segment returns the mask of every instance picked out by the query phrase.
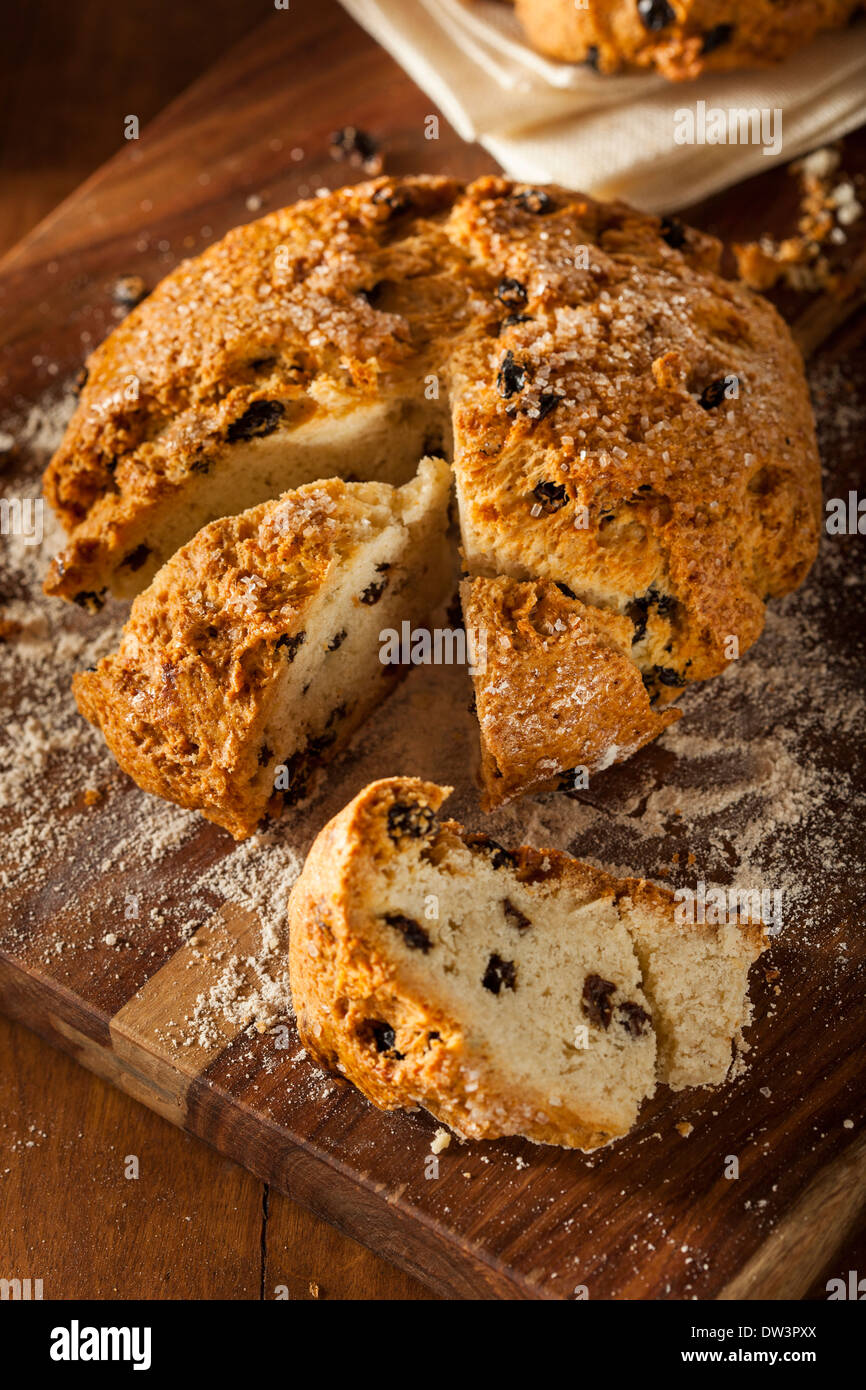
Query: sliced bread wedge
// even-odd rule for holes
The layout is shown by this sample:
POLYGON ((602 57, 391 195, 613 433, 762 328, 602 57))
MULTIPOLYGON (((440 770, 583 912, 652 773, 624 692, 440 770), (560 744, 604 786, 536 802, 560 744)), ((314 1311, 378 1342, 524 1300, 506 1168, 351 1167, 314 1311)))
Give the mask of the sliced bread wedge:
POLYGON ((383 483, 347 483, 337 478, 311 484, 235 516, 210 523, 168 561, 133 605, 118 651, 74 679, 74 692, 81 712, 100 728, 120 765, 143 789, 197 810, 241 839, 253 832, 263 817, 303 800, 319 765, 331 757, 389 692, 400 669, 381 660, 380 633, 406 620, 419 625, 445 593, 452 574, 446 538, 450 469, 442 459, 426 459, 412 482, 398 489, 383 483))

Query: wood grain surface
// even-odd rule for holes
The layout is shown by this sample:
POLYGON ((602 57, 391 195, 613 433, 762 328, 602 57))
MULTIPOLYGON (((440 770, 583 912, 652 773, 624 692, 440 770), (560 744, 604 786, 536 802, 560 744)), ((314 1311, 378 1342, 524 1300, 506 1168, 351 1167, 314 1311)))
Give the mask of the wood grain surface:
MULTIPOLYGON (((774 975, 755 980, 758 1061, 721 1093, 656 1097, 632 1137, 592 1160, 509 1140, 495 1145, 451 1144, 434 1183, 424 1177, 433 1124, 424 1116, 381 1116, 344 1085, 323 1081, 293 1048, 275 1066, 269 1037, 239 1030, 187 1064, 164 1040, 165 1009, 178 992, 177 958, 184 950, 172 921, 136 933, 119 955, 93 944, 93 933, 123 926, 112 903, 118 891, 146 883, 170 909, 186 883, 233 852, 222 832, 202 825, 161 859, 158 888, 145 857, 104 878, 92 875, 93 846, 107 848, 135 818, 141 793, 119 778, 90 813, 64 816, 65 863, 43 862, 40 881, 20 881, 7 895, 0 932, 0 1005, 80 1061, 360 1240, 446 1296, 499 1298, 644 1297, 809 1296, 855 1238, 863 1219, 862 1068, 863 884, 823 863, 807 866, 809 913, 774 948, 774 975), (830 1232, 819 1245, 800 1234, 817 1220, 830 1232), (740 1159, 739 1181, 726 1181, 723 1162, 732 1153, 740 1159), (814 1047, 816 1019, 833 1022, 814 1047), (67 944, 59 954, 49 949, 59 932, 67 944), (779 1284, 780 1258, 791 1273, 779 1284)), ((445 169, 464 176, 491 167, 485 155, 460 144, 444 124, 439 142, 422 141, 429 101, 335 8, 310 4, 276 17, 209 74, 29 237, 0 265, 0 372, 8 419, 67 379, 112 321, 111 283, 118 272, 134 270, 153 282, 178 259, 258 211, 351 176, 328 158, 328 132, 349 120, 385 137, 388 170, 445 169)), ((334 774, 324 794, 286 831, 300 855, 323 820, 375 769, 437 775, 450 751, 431 740, 427 767, 394 767, 391 724, 423 715, 425 698, 465 700, 457 684, 426 692, 410 679, 379 727, 334 774)), ((733 238, 785 228, 791 184, 776 171, 693 212, 696 222, 733 238)), ((844 306, 781 302, 819 362, 864 362, 863 327, 855 290, 844 306)), ((591 839, 602 850, 619 789, 640 774, 661 783, 674 769, 659 745, 605 778, 591 839)), ((810 592, 830 661, 852 638, 846 603, 826 585, 810 592)), ((853 760, 850 741, 813 738, 801 751, 831 781, 853 760)), ((315 1283, 312 1268, 288 1271, 269 1255, 259 1269, 259 1291, 315 1283)), ((862 439, 828 459, 830 487, 841 488, 862 463, 862 439)), ((36 452, 21 450, 10 463, 10 487, 32 476, 36 452)), ((848 142, 846 161, 862 170, 866 145, 861 135, 848 142)), ((756 738, 773 716, 770 698, 751 714, 756 738)), ((839 855, 852 853, 851 827, 838 816, 839 855)), ((634 844, 634 869, 659 872, 634 844)), ((300 1219, 291 1213, 283 1229, 295 1237, 300 1219)), ((471 810, 469 778, 457 794, 471 810)), ((731 681, 716 699, 738 699, 731 681)), ((97 621, 75 613, 69 627, 97 621)))
POLYGON ((198 7, 155 0, 146 7, 119 5, 113 0, 29 0, 29 4, 4 6, 0 76, 0 254, 8 249, 120 147, 125 116, 136 113, 143 130, 164 106, 261 21, 261 10, 232 0, 209 0, 206 21, 198 7))

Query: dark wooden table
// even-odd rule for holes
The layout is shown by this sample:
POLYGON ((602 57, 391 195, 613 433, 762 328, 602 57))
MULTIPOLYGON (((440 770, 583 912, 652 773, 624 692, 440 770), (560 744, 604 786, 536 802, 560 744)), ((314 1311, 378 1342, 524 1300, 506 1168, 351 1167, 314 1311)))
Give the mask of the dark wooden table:
MULTIPOLYGON (((42 1278, 46 1298, 273 1298, 275 1287, 284 1286, 292 1299, 433 1299, 427 1289, 320 1220, 62 1055, 30 1032, 0 1015, 0 1276, 42 1278), (124 1156, 137 1154, 142 1172, 138 1181, 124 1179, 124 1156)), ((143 128, 178 93, 264 18, 264 7, 212 0, 205 13, 196 5, 125 6, 110 0, 35 0, 5 12, 0 53, 0 257, 121 146, 124 117, 136 113, 143 128)))

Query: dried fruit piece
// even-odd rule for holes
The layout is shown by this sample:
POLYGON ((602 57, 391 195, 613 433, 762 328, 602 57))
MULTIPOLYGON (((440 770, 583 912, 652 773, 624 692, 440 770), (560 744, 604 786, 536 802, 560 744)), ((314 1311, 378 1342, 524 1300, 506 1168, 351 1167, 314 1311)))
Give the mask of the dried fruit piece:
POLYGON ((643 1035, 651 1024, 651 1017, 649 1013, 634 1001, 625 1001, 618 1006, 619 1012, 618 1021, 632 1037, 639 1037, 643 1035))
POLYGON ((483 987, 495 995, 499 995, 503 987, 512 990, 516 990, 516 967, 514 962, 504 960, 494 952, 490 957, 482 982, 483 987))
POLYGON ((699 399, 700 406, 706 410, 715 408, 725 400, 729 381, 737 381, 735 377, 724 376, 716 379, 703 389, 699 399))
POLYGON ((503 910, 507 921, 519 931, 524 931, 531 927, 532 923, 529 917, 508 898, 503 900, 503 910))
MULTIPOLYGON (((395 1048, 396 1038, 395 1030, 388 1023, 381 1021, 370 1021, 369 1027, 378 1053, 393 1052, 395 1048)), ((400 1058, 403 1054, 395 1054, 400 1058)))
POLYGON ((652 586, 646 594, 638 597, 631 601, 626 610, 626 614, 635 625, 635 632, 632 638, 632 645, 636 645, 646 634, 648 617, 650 609, 654 606, 658 614, 663 617, 669 616, 674 609, 677 601, 673 595, 659 592, 652 586))
POLYGON ((637 7, 639 16, 645 28, 650 32, 659 32, 675 22, 677 15, 667 0, 638 0, 637 7))
POLYGON ((539 399, 538 408, 538 415, 534 418, 538 421, 542 420, 553 411, 558 404, 561 398, 555 393, 542 393, 539 399))
POLYGON ((686 683, 685 678, 678 672, 672 668, 668 668, 659 666, 655 666, 652 671, 652 676, 660 683, 669 687, 684 687, 686 683))
POLYGON ((516 313, 511 313, 502 322, 499 330, 513 326, 520 323, 533 321, 532 316, 516 313))
POLYGON ((468 834, 463 837, 467 848, 472 852, 478 852, 489 853, 491 857, 491 868, 498 869, 504 867, 517 867, 517 856, 491 837, 480 834, 468 834))
POLYGON ((533 489, 533 495, 544 513, 553 514, 564 506, 568 499, 567 489, 564 485, 548 481, 540 481, 533 489))
POLYGON ((585 978, 582 994, 582 1010, 593 1024, 608 1029, 611 1020, 613 1008, 610 996, 616 991, 616 985, 612 982, 608 981, 596 974, 590 974, 585 978))
POLYGON ((526 210, 535 215, 544 215, 552 211, 554 206, 552 198, 545 190, 534 188, 521 191, 515 195, 514 201, 526 210))
POLYGON ((662 217, 660 227, 660 235, 667 245, 674 249, 680 250, 686 243, 687 237, 685 225, 675 217, 662 217))
POLYGON ((125 557, 122 562, 122 566, 135 571, 141 568, 152 553, 149 546, 143 543, 138 546, 125 557))
POLYGON ((734 32, 734 25, 727 23, 721 23, 706 31, 702 37, 701 55, 708 55, 729 42, 734 32))
POLYGON ((497 297, 507 308, 518 309, 525 305, 528 297, 526 288, 519 280, 512 278, 504 278, 497 287, 497 297))
POLYGON ((361 287, 354 292, 372 307, 376 306, 381 297, 384 285, 384 281, 377 281, 372 287, 368 288, 361 287))
POLYGON ((500 366, 497 376, 497 384, 500 394, 507 398, 520 391, 525 383, 526 375, 524 367, 515 361, 513 354, 509 349, 500 366))
POLYGON ((347 125, 332 133, 330 139, 330 155, 336 160, 345 160, 355 167, 363 168, 368 174, 375 175, 381 173, 383 164, 379 143, 368 133, 352 125, 347 125))
POLYGON ((432 942, 428 934, 416 920, 400 913, 385 913, 384 920, 388 925, 401 934, 407 946, 412 949, 427 954, 431 948, 432 942))
POLYGON ((363 592, 360 596, 359 601, 368 606, 372 606, 380 600, 387 586, 388 580, 385 578, 380 581, 371 583, 363 592))
POLYGON ((81 607, 90 612, 97 612, 103 607, 105 600, 105 591, 98 592, 92 591, 81 591, 73 596, 73 601, 77 606, 81 607))
POLYGON ((306 631, 303 630, 293 635, 284 634, 277 641, 275 645, 275 650, 285 649, 286 653, 286 658, 289 663, 293 662, 300 647, 306 641, 306 631))
POLYGON ((284 413, 284 405, 278 401, 259 400, 252 403, 240 418, 229 425, 226 437, 229 443, 247 440, 268 435, 276 430, 284 413))
POLYGON ((394 186, 386 186, 376 190, 371 197, 372 204, 384 211, 387 220, 393 219, 410 210, 413 205, 413 199, 408 189, 397 190, 394 186))

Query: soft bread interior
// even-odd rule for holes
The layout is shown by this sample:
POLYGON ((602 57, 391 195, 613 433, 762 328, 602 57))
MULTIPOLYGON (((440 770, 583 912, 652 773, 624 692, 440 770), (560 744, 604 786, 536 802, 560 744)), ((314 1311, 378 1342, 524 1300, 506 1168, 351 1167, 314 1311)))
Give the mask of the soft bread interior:
POLYGON ((302 627, 288 635, 284 670, 274 687, 260 752, 259 794, 267 800, 272 791, 278 766, 286 767, 289 786, 278 794, 286 805, 295 805, 310 789, 319 764, 333 755, 390 691, 398 669, 381 661, 383 629, 399 627, 404 620, 419 626, 446 593, 452 568, 444 534, 451 472, 442 459, 424 459, 415 480, 392 492, 387 504, 373 504, 373 491, 358 490, 359 544, 329 576, 329 581, 304 614, 302 627))
POLYGON ((397 487, 412 479, 420 457, 430 450, 450 449, 450 426, 447 413, 434 403, 400 398, 341 409, 339 401, 328 402, 331 413, 317 412, 312 419, 268 435, 237 442, 208 457, 206 471, 189 477, 168 508, 161 508, 158 517, 143 516, 139 534, 131 529, 125 541, 125 553, 138 555, 143 544, 148 557, 134 569, 120 562, 112 575, 111 590, 118 597, 134 597, 179 547, 210 521, 235 514, 315 480, 341 476, 350 481, 377 480, 397 487))
POLYGON ((759 924, 743 927, 733 921, 719 925, 675 922, 669 898, 646 884, 619 900, 619 910, 637 952, 645 990, 651 1001, 658 1042, 658 1078, 675 1089, 721 1084, 726 1078, 732 1062, 732 1040, 737 1040, 752 1018, 747 986, 749 968, 764 947, 759 924))
MULTIPOLYGON (((641 1102, 655 1087, 655 1040, 649 1020, 649 1006, 640 986, 640 968, 628 934, 620 922, 612 894, 599 894, 580 882, 525 884, 493 854, 470 850, 453 831, 444 833, 429 854, 412 842, 398 857, 383 863, 358 907, 358 928, 371 949, 393 962, 400 991, 420 1000, 431 997, 460 1031, 464 1052, 460 1080, 466 1133, 494 1121, 502 1133, 509 1132, 508 1103, 498 1104, 488 1083, 493 1073, 530 1100, 536 1125, 572 1124, 575 1118, 610 1135, 623 1134, 633 1125, 641 1102), (597 980, 613 986, 598 997, 597 980), (600 1021, 609 1007, 612 1015, 606 1026, 600 1021)), ((394 1050, 411 1052, 416 1040, 396 1027, 394 1050)))

